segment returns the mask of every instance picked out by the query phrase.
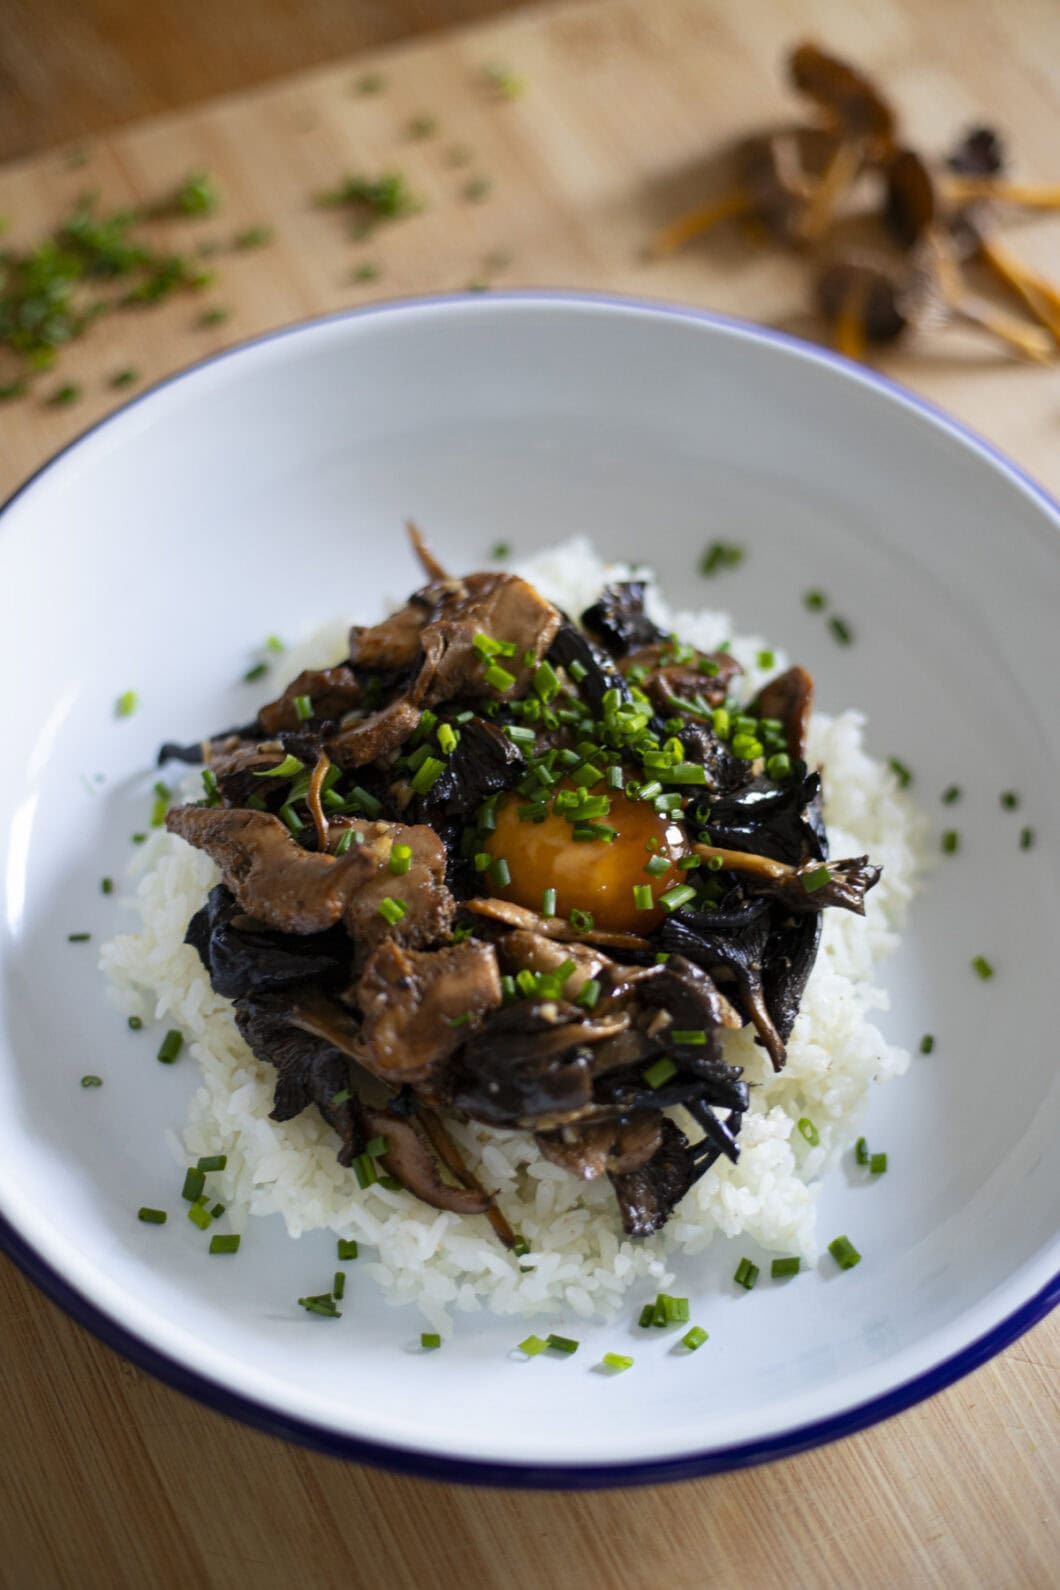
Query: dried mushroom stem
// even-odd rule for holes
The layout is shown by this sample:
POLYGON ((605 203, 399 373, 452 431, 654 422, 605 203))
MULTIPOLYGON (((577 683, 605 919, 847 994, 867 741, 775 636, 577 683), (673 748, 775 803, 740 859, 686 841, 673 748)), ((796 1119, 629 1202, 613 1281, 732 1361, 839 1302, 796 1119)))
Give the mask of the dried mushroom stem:
POLYGON ((864 147, 861 140, 847 138, 840 141, 821 177, 811 193, 798 226, 799 236, 810 244, 819 241, 829 228, 840 203, 860 173, 864 158, 864 147))
POLYGON ((864 362, 867 345, 865 320, 868 292, 868 282, 864 278, 853 281, 843 299, 832 325, 832 344, 836 351, 852 360, 864 362))
POLYGON ((1060 292, 1050 284, 1027 269, 1006 250, 992 240, 981 239, 977 255, 1057 340, 1060 344, 1060 292))
POLYGON ((965 296, 965 283, 959 266, 937 232, 933 230, 928 239, 937 273, 937 281, 950 319, 983 330, 1024 358, 1036 362, 1047 362, 1053 354, 1055 345, 1051 336, 1039 327, 1030 326, 982 306, 969 303, 965 296))
POLYGON ((428 577, 433 581, 444 581, 450 578, 448 572, 438 561, 422 533, 413 520, 406 520, 406 529, 416 556, 428 577))
POLYGON ((1031 185, 1008 182, 991 177, 965 176, 949 176, 944 183, 944 192, 947 200, 957 203, 964 203, 975 200, 999 200, 1025 208, 1049 210, 1060 209, 1060 186, 1031 185))
POLYGON ((691 241, 723 221, 751 214, 756 206, 756 198, 749 190, 735 189, 681 216, 657 233, 649 251, 654 258, 664 258, 678 251, 691 241))

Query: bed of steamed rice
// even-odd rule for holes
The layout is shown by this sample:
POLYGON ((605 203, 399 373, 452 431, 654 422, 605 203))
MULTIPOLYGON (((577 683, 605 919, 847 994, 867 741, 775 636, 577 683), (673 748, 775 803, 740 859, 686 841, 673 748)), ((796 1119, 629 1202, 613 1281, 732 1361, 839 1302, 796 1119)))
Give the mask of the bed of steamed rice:
MULTIPOLYGON (((219 1177, 234 1229, 244 1229, 249 1215, 281 1214, 292 1237, 321 1226, 364 1244, 368 1269, 392 1303, 416 1303, 436 1328, 448 1329, 452 1312, 488 1307, 497 1314, 609 1314, 636 1282, 649 1291, 669 1284, 668 1254, 702 1252, 716 1236, 746 1236, 773 1250, 815 1257, 818 1180, 853 1141, 870 1084, 902 1075, 909 1053, 887 1042, 871 1018, 889 1003, 875 979, 877 966, 892 950, 917 878, 919 822, 890 772, 863 750, 863 716, 849 710, 832 718, 815 713, 809 759, 825 771, 825 812, 834 857, 868 852, 885 870, 862 919, 841 911, 826 912, 821 952, 806 990, 783 1072, 776 1076, 749 1028, 726 1036, 726 1054, 756 1084, 743 1126, 739 1164, 721 1161, 698 1182, 657 1237, 637 1243, 623 1237, 609 1182, 583 1183, 541 1157, 530 1135, 453 1122, 453 1134, 532 1251, 520 1261, 503 1251, 483 1218, 467 1219, 431 1209, 406 1194, 375 1186, 365 1190, 336 1162, 336 1137, 314 1109, 282 1125, 269 1120, 275 1073, 255 1058, 237 1031, 229 1002, 213 993, 197 954, 182 942, 188 922, 220 875, 209 858, 161 830, 135 858, 137 931, 106 943, 100 961, 121 1010, 181 1027, 203 1078, 182 1134, 167 1133, 173 1154, 184 1165, 204 1154, 227 1154, 227 1168, 219 1177), (820 1142, 811 1147, 796 1127, 804 1115, 814 1122, 820 1142)), ((581 612, 605 582, 629 571, 602 563, 586 540, 575 539, 541 555, 518 569, 568 612, 581 612)), ((672 611, 651 591, 648 606, 658 622, 707 651, 730 639, 750 695, 764 679, 756 659, 767 643, 759 637, 736 637, 724 613, 672 611)), ((290 672, 344 656, 345 623, 325 630, 288 662, 290 672)), ((787 665, 776 650, 770 674, 787 665)), ((200 792, 197 774, 188 784, 191 799, 200 792)))

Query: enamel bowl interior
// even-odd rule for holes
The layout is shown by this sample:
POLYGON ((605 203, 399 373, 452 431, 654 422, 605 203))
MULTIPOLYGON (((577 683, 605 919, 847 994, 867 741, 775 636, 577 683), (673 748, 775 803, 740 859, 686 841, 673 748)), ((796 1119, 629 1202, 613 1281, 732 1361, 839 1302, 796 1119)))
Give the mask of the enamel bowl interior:
POLYGON ((0 1214, 7 1247, 64 1304, 139 1360, 216 1405, 332 1449, 450 1477, 580 1484, 665 1477, 741 1463, 840 1434, 926 1395, 1004 1344, 1050 1306, 1058 1267, 1060 1105, 1051 963, 1060 912, 1055 817, 1060 542, 1056 510, 999 458, 912 399, 829 356, 761 331, 663 307, 533 295, 407 304, 309 324, 223 356, 143 396, 64 453, 9 505, 0 524, 7 767, 0 794, 5 893, 0 954, 0 1214), (418 1353, 419 1317, 386 1307, 353 1264, 342 1323, 309 1319, 294 1303, 334 1269, 334 1239, 324 1232, 292 1242, 274 1219, 253 1224, 236 1262, 205 1259, 200 1234, 173 1213, 165 1229, 137 1223, 139 1204, 174 1208, 175 1171, 162 1132, 181 1123, 197 1080, 190 1060, 165 1068, 104 1002, 95 950, 117 921, 98 879, 121 872, 144 814, 157 744, 247 716, 246 656, 272 630, 294 637, 336 614, 370 620, 417 581, 400 526, 413 516, 452 568, 476 567, 499 538, 524 551, 585 531, 605 553, 650 561, 678 605, 725 605, 738 628, 765 634, 814 671, 825 709, 865 708, 871 749, 911 765, 936 848, 944 817, 961 828, 961 853, 934 868, 899 955, 887 968, 889 1038, 913 1046, 930 1030, 937 1048, 872 1100, 866 1132, 891 1155, 887 1177, 866 1187, 839 1168, 822 1190, 820 1236, 851 1235, 865 1260, 846 1274, 827 1259, 796 1283, 743 1293, 731 1280, 746 1244, 722 1242, 677 1273, 711 1341, 691 1358, 637 1331, 634 1306, 609 1326, 568 1322, 582 1349, 570 1360, 513 1358, 523 1322, 466 1314, 441 1353, 418 1353), (823 586, 856 627, 855 645, 839 647, 799 599, 808 586, 823 586), (703 547, 718 536, 747 546, 744 566, 708 583, 695 572, 703 547), (633 1353, 635 1370, 615 1378, 593 1371, 604 1350, 633 1353), (142 704, 135 717, 116 722, 114 699, 134 687, 142 704), (952 782, 965 787, 958 822, 938 796, 952 782), (997 796, 1019 789, 1022 811, 1005 815, 997 796), (969 969, 980 953, 997 968, 987 983, 969 969), (1038 833, 1032 852, 1016 845, 1023 822, 1038 833), (103 1089, 81 1090, 83 1072, 105 1074, 103 1089))

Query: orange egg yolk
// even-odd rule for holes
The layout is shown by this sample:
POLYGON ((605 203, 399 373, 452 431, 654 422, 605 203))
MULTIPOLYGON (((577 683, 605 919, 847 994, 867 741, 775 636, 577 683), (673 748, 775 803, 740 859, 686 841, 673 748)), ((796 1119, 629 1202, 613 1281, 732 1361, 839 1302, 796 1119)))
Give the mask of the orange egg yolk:
POLYGON ((570 819, 551 810, 543 822, 520 821, 518 809, 526 799, 513 791, 496 806, 496 829, 483 839, 484 847, 494 859, 505 858, 512 879, 507 887, 490 886, 495 895, 540 912, 546 889, 556 890, 556 915, 567 917, 574 908, 591 913, 595 927, 615 932, 650 933, 666 916, 665 907, 637 908, 633 889, 647 884, 654 902, 669 888, 686 880, 675 864, 686 848, 682 828, 657 814, 649 803, 630 801, 623 793, 611 792, 609 813, 602 821, 617 831, 614 840, 573 841, 570 819), (655 875, 644 868, 654 855, 668 860, 667 869, 655 875))

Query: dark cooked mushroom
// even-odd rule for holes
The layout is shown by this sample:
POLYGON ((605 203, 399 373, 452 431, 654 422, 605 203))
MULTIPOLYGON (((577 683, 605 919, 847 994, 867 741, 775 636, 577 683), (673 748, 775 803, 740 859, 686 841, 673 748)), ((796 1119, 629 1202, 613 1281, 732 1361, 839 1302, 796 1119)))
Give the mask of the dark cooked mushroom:
POLYGON ((732 851, 745 851, 796 866, 807 860, 823 860, 828 852, 819 826, 815 809, 819 800, 821 782, 819 773, 806 774, 802 763, 792 777, 780 783, 758 775, 737 791, 711 798, 699 814, 715 848, 732 851))
POLYGON ((278 1121, 290 1120, 314 1103, 341 1139, 339 1162, 347 1166, 364 1149, 364 1140, 350 1086, 349 1059, 325 1039, 292 1025, 289 1006, 283 995, 271 994, 244 996, 235 1002, 235 1016, 240 1032, 257 1058, 275 1067, 277 1074, 271 1118, 278 1121))
POLYGON ((442 773, 426 792, 415 797, 411 809, 416 821, 437 827, 446 820, 456 817, 470 818, 490 795, 512 788, 525 771, 525 761, 517 745, 496 724, 474 714, 453 731, 458 736, 455 748, 446 756, 442 773))
POLYGON ((667 639, 666 633, 645 613, 646 583, 642 580, 631 580, 607 585, 597 600, 581 615, 581 626, 613 656, 624 656, 629 651, 667 639))
POLYGON ((911 248, 935 222, 939 210, 934 183, 925 163, 913 149, 903 148, 893 151, 884 169, 885 187, 884 221, 901 248, 911 248))
POLYGON ((397 1118, 389 1112, 364 1110, 365 1128, 374 1135, 386 1138, 386 1148, 379 1158, 381 1166, 407 1190, 428 1206, 464 1215, 485 1214, 490 1209, 490 1196, 480 1187, 453 1186, 442 1179, 436 1158, 411 1122, 397 1118))
POLYGON ((631 700, 629 688, 623 676, 604 652, 595 646, 584 633, 565 618, 553 638, 549 655, 550 661, 569 670, 574 664, 576 674, 581 671, 580 688, 594 713, 602 710, 604 696, 611 690, 617 690, 623 702, 631 700))
POLYGON ((818 274, 814 285, 817 308, 832 330, 832 342, 838 351, 853 359, 863 358, 866 346, 886 344, 897 339, 907 327, 908 319, 902 305, 902 283, 897 272, 882 262, 855 257, 828 263, 818 274))
POLYGON ((832 55, 809 41, 792 50, 788 61, 790 78, 797 91, 813 100, 827 115, 832 124, 850 138, 866 141, 875 157, 886 153, 892 143, 896 121, 893 109, 878 88, 867 75, 840 58, 832 55))
POLYGON ((546 1159, 584 1180, 593 1180, 605 1174, 626 1174, 642 1168, 661 1147, 663 1117, 656 1111, 632 1111, 628 1118, 569 1125, 550 1132, 537 1133, 535 1139, 546 1159))
POLYGON ((285 988, 314 979, 329 983, 348 975, 350 943, 340 929, 313 935, 284 934, 267 929, 244 913, 226 886, 218 884, 211 891, 206 904, 191 919, 184 940, 196 950, 209 975, 213 991, 229 999, 285 988))
POLYGON ((729 652, 705 653, 669 642, 642 647, 628 654, 621 664, 624 675, 643 689, 660 715, 666 717, 683 712, 702 712, 705 706, 720 706, 728 696, 731 685, 741 672, 741 666, 729 652))
POLYGON ((698 843, 693 848, 704 860, 720 862, 723 870, 738 873, 749 894, 765 894, 781 900, 788 910, 817 912, 827 907, 840 907, 864 916, 864 896, 879 880, 883 869, 870 863, 867 856, 827 862, 808 861, 796 867, 762 855, 698 843))
POLYGON ((654 1155, 638 1169, 610 1174, 622 1220, 623 1230, 630 1237, 647 1237, 662 1227, 695 1179, 694 1165, 688 1151, 688 1140, 671 1119, 663 1117, 660 1127, 660 1144, 654 1155))
POLYGON ((1006 164, 1003 144, 997 132, 988 126, 977 126, 964 133, 947 156, 946 163, 949 169, 963 175, 982 176, 994 176, 1000 174, 1006 164))
POLYGON ((682 909, 666 921, 659 937, 666 949, 683 955, 711 975, 748 1021, 752 1022, 777 1071, 782 1068, 785 1057, 784 1043, 773 1022, 764 996, 763 971, 771 928, 770 906, 765 899, 745 897, 737 888, 710 914, 682 909))

